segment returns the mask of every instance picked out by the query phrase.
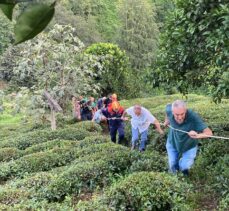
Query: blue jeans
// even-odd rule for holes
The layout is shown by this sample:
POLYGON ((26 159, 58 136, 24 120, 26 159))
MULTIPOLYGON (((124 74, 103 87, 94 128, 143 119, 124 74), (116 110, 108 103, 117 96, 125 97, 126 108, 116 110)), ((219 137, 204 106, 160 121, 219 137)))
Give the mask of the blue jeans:
POLYGON ((179 158, 179 154, 177 150, 173 147, 171 143, 167 140, 166 147, 168 155, 169 169, 170 172, 172 173, 176 173, 176 171, 181 170, 179 171, 189 170, 193 164, 197 153, 197 146, 183 153, 182 154, 180 160, 179 158))
MULTIPOLYGON (((141 140, 139 148, 140 151, 145 150, 146 146, 147 138, 148 134, 148 130, 146 130, 142 132, 141 135, 141 140)), ((132 126, 132 146, 134 146, 135 148, 137 141, 138 143, 139 137, 139 131, 138 129, 134 129, 132 126)))

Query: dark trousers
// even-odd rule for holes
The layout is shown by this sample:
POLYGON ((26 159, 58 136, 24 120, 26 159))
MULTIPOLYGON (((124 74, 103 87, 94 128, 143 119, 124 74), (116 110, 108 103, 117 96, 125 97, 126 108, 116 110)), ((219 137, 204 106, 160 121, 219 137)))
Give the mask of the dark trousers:
POLYGON ((125 134, 124 129, 124 125, 122 124, 118 125, 109 125, 109 130, 110 128, 109 133, 110 131, 111 141, 115 143, 116 143, 116 139, 117 131, 119 136, 118 139, 118 144, 122 144, 121 143, 124 139, 125 134))
POLYGON ((81 120, 84 121, 88 120, 92 120, 92 112, 81 112, 81 120))

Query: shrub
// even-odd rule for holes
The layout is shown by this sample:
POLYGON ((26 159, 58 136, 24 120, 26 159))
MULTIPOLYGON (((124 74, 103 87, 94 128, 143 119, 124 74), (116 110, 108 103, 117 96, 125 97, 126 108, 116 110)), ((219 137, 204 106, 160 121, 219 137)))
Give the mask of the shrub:
POLYGON ((160 172, 168 170, 167 169, 167 161, 166 157, 161 155, 156 151, 153 151, 149 153, 141 154, 139 155, 139 159, 137 159, 134 161, 130 167, 130 172, 150 171, 156 171, 160 172))
POLYGON ((0 204, 8 205, 15 204, 19 203, 22 199, 29 197, 29 192, 19 189, 16 189, 4 188, 5 189, 0 189, 0 204))
POLYGON ((92 154, 103 149, 108 149, 114 145, 110 143, 108 144, 102 144, 94 142, 96 143, 94 144, 90 143, 90 146, 86 146, 82 148, 74 147, 69 146, 61 148, 54 148, 51 150, 27 155, 19 159, 12 162, 7 163, 3 163, 0 167, 3 169, 0 173, 0 179, 2 180, 6 180, 11 177, 16 176, 24 176, 28 173, 36 172, 41 171, 47 171, 55 167, 63 166, 68 164, 77 158, 85 156, 89 154, 92 154))
POLYGON ((54 181, 50 185, 45 192, 46 192, 45 197, 52 201, 53 200, 62 200, 68 194, 76 193, 76 195, 83 192, 90 192, 97 187, 101 188, 105 186, 110 183, 111 179, 111 175, 117 174, 122 172, 130 166, 131 162, 131 158, 130 153, 125 148, 118 145, 108 144, 115 146, 113 147, 111 146, 105 150, 108 152, 106 153, 98 159, 93 161, 80 161, 76 160, 76 161, 67 171, 63 173, 54 181))
POLYGON ((80 122, 79 122, 75 124, 70 126, 70 127, 74 127, 79 129, 83 129, 90 132, 102 132, 102 129, 100 125, 95 123, 96 122, 86 121, 82 121, 80 122))
POLYGON ((129 62, 127 57, 124 51, 120 50, 119 46, 109 43, 95 43, 88 47, 85 51, 85 55, 87 55, 89 60, 94 60, 98 61, 99 65, 89 64, 91 69, 96 73, 94 79, 96 83, 100 83, 101 87, 102 95, 106 95, 110 93, 115 92, 120 96, 126 97, 128 93, 128 95, 137 95, 130 89, 136 87, 130 86, 130 82, 133 77, 133 75, 129 68, 129 62))
POLYGON ((229 153, 229 147, 227 141, 219 140, 211 142, 210 142, 204 146, 204 147, 200 153, 194 166, 193 172, 194 171, 197 177, 204 178, 209 174, 205 173, 207 172, 211 173, 212 168, 218 163, 222 156, 229 153), (205 171, 202 170, 205 169, 205 171))
POLYGON ((5 209, 8 209, 12 211, 25 210, 35 211, 40 210, 44 211, 46 210, 53 211, 51 210, 60 211, 73 211, 75 210, 72 204, 71 198, 68 198, 70 199, 66 199, 63 203, 50 203, 46 200, 41 201, 37 201, 33 199, 26 200, 21 202, 21 203, 15 205, 9 206, 5 206, 5 209))
POLYGON ((0 162, 2 162, 9 161, 13 159, 17 159, 22 153, 21 151, 17 149, 12 147, 13 148, 8 147, 10 148, 4 148, 0 149, 0 162))
POLYGON ((79 203, 77 207, 79 211, 89 210, 97 204, 108 208, 105 210, 131 210, 135 211, 148 210, 187 210, 189 206, 184 204, 188 196, 191 187, 187 183, 180 181, 175 176, 164 173, 144 172, 139 173, 134 173, 130 175, 123 180, 113 185, 100 197, 96 198, 90 202, 83 202, 79 203))
POLYGON ((42 151, 46 151, 51 149, 55 147, 61 148, 67 146, 71 146, 73 147, 78 143, 74 141, 62 140, 53 140, 51 141, 50 141, 34 145, 32 145, 32 146, 25 149, 24 153, 25 155, 34 153, 42 151))
POLYGON ((229 194, 227 195, 223 198, 221 200, 219 204, 218 210, 221 211, 228 211, 229 203, 229 194))
POLYGON ((213 173, 212 179, 213 181, 213 187, 219 194, 224 196, 229 194, 229 154, 228 154, 221 158, 220 158, 218 162, 214 168, 213 173))
POLYGON ((27 134, 25 134, 17 138, 12 138, 14 139, 7 140, 0 142, 0 147, 15 147, 19 149, 23 150, 27 148, 32 145, 45 142, 49 140, 59 139, 72 140, 81 140, 88 136, 92 135, 91 134, 90 132, 83 130, 78 130, 74 128, 67 128, 58 130, 55 131, 43 130, 31 132, 27 134))

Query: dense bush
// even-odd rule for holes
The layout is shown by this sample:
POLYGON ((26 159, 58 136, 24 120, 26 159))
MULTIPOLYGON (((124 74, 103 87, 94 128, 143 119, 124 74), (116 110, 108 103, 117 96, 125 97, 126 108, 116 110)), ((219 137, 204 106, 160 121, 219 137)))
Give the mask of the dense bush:
POLYGON ((37 195, 36 192, 43 187, 48 185, 54 178, 55 180, 55 172, 39 172, 34 175, 26 177, 23 179, 19 179, 10 181, 10 182, 1 188, 0 195, 0 202, 1 204, 12 205, 16 204, 31 198, 35 199, 37 195))
POLYGON ((227 141, 219 140, 211 142, 210 142, 204 146, 200 153, 194 166, 194 172, 196 172, 197 176, 201 177, 205 177, 207 176, 206 171, 209 170, 210 170, 218 163, 222 156, 229 153, 229 147, 227 141), (202 170, 205 169, 205 171, 202 170))
POLYGON ((133 80, 133 75, 130 69, 128 58, 125 52, 121 50, 118 46, 110 43, 98 43, 90 45, 85 51, 85 54, 88 55, 91 60, 97 60, 100 65, 95 66, 95 64, 91 67, 96 74, 94 77, 95 82, 101 84, 101 95, 107 95, 113 92, 119 93, 117 94, 122 97, 127 97, 132 95, 136 95, 133 90, 135 87, 131 85, 130 81, 133 80))
MULTIPOLYGON (((59 203, 50 203, 46 200, 41 201, 37 201, 33 199, 26 200, 21 202, 18 204, 9 206, 3 205, 3 208, 13 211, 24 210, 36 211, 38 210, 47 211, 45 210, 54 211, 74 211, 75 209, 73 208, 71 198, 70 198, 68 199, 67 199, 63 202, 61 204, 59 203)), ((2 206, 1 203, 0 206, 2 206)))
POLYGON ((29 154, 30 154, 42 151, 46 151, 57 147, 60 148, 67 146, 72 146, 73 148, 76 144, 77 146, 77 142, 73 141, 63 140, 54 140, 50 141, 38 144, 32 145, 32 146, 25 149, 23 153, 24 155, 29 154))
POLYGON ((167 161, 166 157, 160 154, 156 151, 148 151, 144 154, 141 154, 137 157, 140 157, 134 161, 130 167, 130 172, 151 171, 160 172, 168 170, 167 169, 167 161))
POLYGON ((71 125, 71 127, 74 127, 78 129, 83 129, 90 132, 102 132, 102 129, 100 125, 95 123, 96 122, 86 121, 82 121, 80 122, 79 122, 75 124, 71 125))
POLYGON ((91 135, 91 133, 83 129, 79 130, 75 128, 63 128, 65 129, 61 129, 54 131, 44 130, 36 131, 21 135, 22 136, 11 138, 13 139, 5 140, 1 142, 0 143, 0 147, 15 147, 22 150, 32 145, 44 142, 55 139, 75 140, 81 140, 85 138, 86 137, 91 135))
POLYGON ((4 148, 0 149, 0 162, 10 161, 10 160, 18 158, 22 153, 21 151, 16 148, 11 147, 13 148, 8 147, 10 148, 4 148))
POLYGON ((229 206, 229 194, 227 195, 223 198, 222 199, 219 204, 218 210, 221 211, 227 211, 229 206))
POLYGON ((224 196, 229 194, 229 154, 228 154, 221 158, 220 158, 213 171, 213 178, 212 176, 213 183, 212 185, 215 190, 221 195, 225 195, 224 196))
POLYGON ((97 210, 97 206, 101 207, 102 204, 105 209, 101 210, 131 210, 135 211, 146 210, 184 210, 189 207, 185 205, 191 186, 184 182, 179 181, 177 177, 167 174, 163 173, 145 172, 130 174, 128 177, 113 185, 107 190, 103 196, 95 199, 89 202, 83 203, 79 203, 77 208, 81 211, 84 210, 97 210))
POLYGON ((0 172, 0 176, 1 180, 6 180, 11 177, 16 176, 24 176, 28 173, 36 172, 41 171, 46 171, 51 169, 55 167, 67 165, 68 164, 74 160, 80 157, 82 157, 88 154, 92 154, 103 149, 107 149, 113 145, 111 143, 107 144, 100 144, 100 142, 95 143, 95 144, 90 140, 91 145, 81 148, 81 144, 80 147, 76 147, 68 146, 59 148, 57 147, 52 149, 52 150, 30 154, 20 158, 20 159, 7 163, 5 163, 1 164, 2 171, 0 172))
POLYGON ((78 194, 84 192, 92 192, 95 188, 99 187, 101 188, 105 186, 110 183, 115 174, 121 173, 129 167, 131 163, 131 158, 130 153, 125 148, 118 145, 114 145, 114 147, 110 146, 110 147, 106 149, 106 153, 102 156, 98 154, 97 156, 97 160, 87 161, 80 161, 76 160, 76 163, 71 166, 68 170, 59 175, 57 179, 50 184, 45 192, 45 197, 50 200, 62 200, 68 194, 73 194, 71 193, 78 194))
POLYGON ((18 189, 3 188, 5 189, 0 189, 0 206, 4 204, 4 205, 8 205, 15 204, 19 203, 21 200, 30 196, 30 194, 28 191, 24 191, 22 188, 22 190, 18 189))

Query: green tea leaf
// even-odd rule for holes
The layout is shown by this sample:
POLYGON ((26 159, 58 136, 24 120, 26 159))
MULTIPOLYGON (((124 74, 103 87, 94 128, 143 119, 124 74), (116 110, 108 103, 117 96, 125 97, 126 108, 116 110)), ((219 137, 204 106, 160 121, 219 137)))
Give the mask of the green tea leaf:
POLYGON ((12 20, 13 10, 15 6, 15 4, 0 4, 0 7, 3 12, 7 17, 9 20, 12 20))
POLYGON ((50 6, 42 4, 40 4, 34 5, 29 8, 23 13, 21 15, 18 19, 18 20, 15 26, 15 44, 18 44, 27 40, 31 39, 41 32, 48 24, 52 19, 55 12, 55 3, 51 5, 50 6))

